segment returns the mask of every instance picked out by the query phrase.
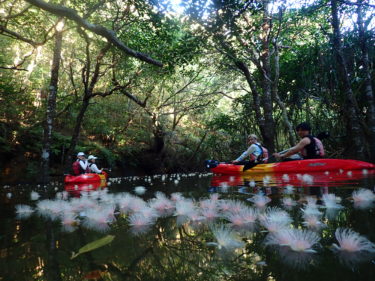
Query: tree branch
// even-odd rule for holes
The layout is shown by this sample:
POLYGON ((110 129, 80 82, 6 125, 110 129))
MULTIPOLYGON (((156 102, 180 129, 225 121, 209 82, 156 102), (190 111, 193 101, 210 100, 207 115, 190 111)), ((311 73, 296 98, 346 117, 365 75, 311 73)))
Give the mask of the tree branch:
POLYGON ((367 3, 359 3, 342 0, 339 0, 340 3, 349 5, 364 6, 375 8, 375 5, 374 5, 367 3))
POLYGON ((18 13, 17 14, 9 15, 5 17, 6 20, 10 19, 15 18, 22 15, 26 12, 28 11, 31 6, 32 5, 27 5, 25 8, 18 13))
POLYGON ((162 67, 164 65, 158 61, 153 59, 144 53, 138 52, 128 47, 116 36, 115 32, 104 27, 100 25, 96 25, 91 23, 87 21, 83 18, 79 16, 75 10, 59 5, 48 3, 42 0, 24 0, 44 10, 56 15, 65 17, 75 22, 80 26, 91 31, 92 32, 105 38, 119 49, 128 55, 136 58, 142 61, 158 66, 162 67))
POLYGON ((0 69, 5 69, 19 71, 29 71, 27 69, 19 68, 15 67, 17 66, 10 67, 6 67, 0 66, 0 69))
POLYGON ((46 42, 36 42, 21 35, 15 32, 8 29, 4 26, 0 26, 0 31, 1 33, 5 32, 7 34, 3 34, 8 36, 14 38, 27 43, 33 46, 34 47, 40 46, 44 44, 46 42))

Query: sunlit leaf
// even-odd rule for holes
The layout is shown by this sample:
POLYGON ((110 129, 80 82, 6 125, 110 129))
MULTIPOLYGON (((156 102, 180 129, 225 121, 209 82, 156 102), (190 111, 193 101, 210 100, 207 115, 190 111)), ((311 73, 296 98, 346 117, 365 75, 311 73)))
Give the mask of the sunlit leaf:
POLYGON ((107 235, 107 236, 87 244, 81 248, 79 249, 78 253, 73 253, 71 259, 73 259, 77 257, 78 255, 95 250, 96 249, 106 245, 110 243, 116 237, 112 235, 107 235))

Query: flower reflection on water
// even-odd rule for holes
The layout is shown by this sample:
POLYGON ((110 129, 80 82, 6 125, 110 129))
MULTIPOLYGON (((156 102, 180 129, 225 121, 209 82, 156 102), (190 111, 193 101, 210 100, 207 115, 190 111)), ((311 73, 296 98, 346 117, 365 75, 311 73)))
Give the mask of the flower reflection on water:
MULTIPOLYGON (((31 245, 35 243, 33 239, 29 241, 25 234, 29 232, 40 237, 38 233, 45 228, 46 233, 54 232, 57 239, 60 269, 65 271, 67 278, 61 280, 78 280, 79 267, 93 259, 94 264, 87 265, 85 272, 93 272, 98 269, 113 280, 247 280, 251 277, 255 280, 261 280, 264 275, 272 276, 274 280, 287 280, 279 270, 281 264, 298 271, 313 270, 318 275, 328 271, 324 264, 329 260, 329 266, 338 268, 340 264, 354 272, 357 264, 363 264, 373 272, 371 265, 372 252, 348 253, 342 250, 332 252, 326 249, 335 241, 335 230, 339 227, 352 227, 365 235, 374 242, 374 224, 372 219, 373 209, 353 209, 356 203, 347 199, 352 190, 328 189, 320 188, 321 194, 306 186, 306 180, 302 186, 295 185, 285 194, 281 188, 272 188, 272 178, 267 178, 267 192, 262 185, 264 180, 256 181, 255 187, 239 185, 237 179, 226 180, 230 183, 236 183, 236 186, 229 186, 225 193, 207 195, 208 183, 200 190, 194 190, 189 187, 177 193, 173 178, 171 192, 166 189, 153 195, 149 186, 143 198, 116 189, 116 183, 113 183, 110 190, 83 193, 80 197, 68 198, 57 193, 55 199, 47 199, 19 204, 14 204, 20 229, 18 235, 31 245), (85 254, 77 258, 77 264, 68 262, 69 258, 64 258, 64 253, 76 251, 86 243, 102 237, 104 232, 117 236, 112 243, 85 254), (245 193, 255 194, 251 203, 245 199, 250 195, 245 193), (236 192, 241 188, 247 188, 247 193, 236 192), (30 229, 28 221, 32 221, 36 224, 30 229), (256 207, 256 203, 262 201, 261 208, 256 207), (338 202, 337 196, 343 197, 342 202, 338 202), (329 213, 335 211, 334 215, 329 213)), ((43 258, 45 264, 51 263, 50 257, 34 246, 28 251, 43 258)), ((15 252, 9 253, 10 258, 16 258, 15 252)), ((294 177, 283 175, 290 182, 294 177)), ((2 269, 0 277, 9 270, 2 269)), ((183 183, 184 178, 180 176, 179 184, 183 183)), ((135 186, 146 185, 138 181, 135 186)), ((123 189, 118 182, 118 189, 123 189)), ((343 247, 339 242, 338 248, 343 247)), ((294 274, 291 270, 287 274, 294 274)))

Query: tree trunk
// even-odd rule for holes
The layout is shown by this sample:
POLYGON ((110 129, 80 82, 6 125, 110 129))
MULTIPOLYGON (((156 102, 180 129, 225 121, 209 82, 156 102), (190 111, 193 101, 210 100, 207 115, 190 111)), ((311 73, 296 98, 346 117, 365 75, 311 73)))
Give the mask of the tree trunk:
POLYGON ((56 102, 58 86, 58 80, 60 64, 61 56, 62 42, 63 34, 63 30, 59 31, 56 31, 55 37, 55 41, 51 71, 51 77, 47 102, 46 117, 44 128, 44 131, 42 147, 42 181, 45 183, 49 181, 50 161, 53 124, 56 112, 56 102))
POLYGON ((361 51, 362 75, 364 82, 364 92, 368 105, 366 113, 368 130, 368 137, 367 142, 369 146, 370 152, 370 158, 373 163, 375 160, 375 110, 374 95, 372 85, 370 70, 370 66, 368 50, 368 36, 366 36, 366 27, 364 26, 362 6, 363 0, 358 0, 357 16, 358 34, 361 51))
POLYGON ((78 115, 76 119, 76 121, 71 140, 70 145, 67 151, 66 159, 65 164, 65 171, 69 170, 69 168, 72 162, 72 157, 79 137, 80 129, 82 125, 83 119, 89 105, 90 98, 85 97, 82 102, 82 104, 78 115))
POLYGON ((277 44, 275 44, 274 66, 274 76, 272 88, 273 96, 277 104, 281 110, 282 112, 282 118, 284 125, 288 132, 289 138, 289 142, 290 146, 294 146, 296 142, 295 133, 294 134, 294 129, 289 119, 285 105, 280 98, 278 93, 279 71, 280 67, 279 66, 279 53, 277 44))
POLYGON ((158 122, 156 114, 153 114, 152 117, 153 132, 154 140, 152 151, 157 154, 161 154, 164 148, 165 144, 165 133, 163 128, 159 121, 158 122))
MULTIPOLYGON (((78 115, 76 119, 76 123, 73 132, 69 148, 67 152, 65 164, 65 171, 71 170, 69 168, 72 161, 72 156, 74 152, 78 139, 84 116, 86 112, 89 105, 90 99, 95 96, 94 91, 95 86, 100 78, 100 70, 101 62, 107 52, 110 48, 112 44, 107 43, 100 51, 96 58, 96 63, 90 82, 90 68, 91 64, 89 46, 90 42, 87 36, 83 33, 82 33, 86 39, 87 44, 86 61, 86 77, 83 78, 83 84, 85 85, 85 89, 81 107, 78 115)), ((103 97, 110 95, 113 91, 103 93, 99 95, 103 97)))
POLYGON ((265 119, 264 126, 262 133, 263 140, 264 144, 271 153, 275 151, 274 139, 275 137, 275 126, 273 116, 272 92, 271 90, 272 86, 271 75, 270 50, 270 41, 269 37, 271 28, 271 17, 268 10, 270 0, 263 0, 263 6, 264 10, 263 13, 262 34, 261 39, 262 43, 262 47, 260 59, 262 63, 262 88, 263 92, 261 101, 262 103, 264 119, 265 119))
POLYGON ((341 40, 341 36, 339 24, 337 0, 331 0, 331 13, 332 17, 333 39, 333 49, 336 60, 336 70, 338 74, 340 91, 345 94, 345 102, 343 110, 346 114, 347 122, 347 136, 348 144, 350 147, 350 151, 349 156, 357 159, 365 159, 364 140, 363 131, 362 133, 360 122, 359 112, 357 112, 358 105, 350 84, 346 63, 345 59, 343 55, 341 40))
POLYGON ((259 125, 262 136, 263 136, 264 120, 261 110, 260 99, 260 95, 255 84, 255 83, 252 78, 248 67, 244 62, 240 61, 236 61, 235 63, 238 68, 242 71, 251 90, 253 101, 254 106, 253 107, 257 121, 258 125, 259 125))

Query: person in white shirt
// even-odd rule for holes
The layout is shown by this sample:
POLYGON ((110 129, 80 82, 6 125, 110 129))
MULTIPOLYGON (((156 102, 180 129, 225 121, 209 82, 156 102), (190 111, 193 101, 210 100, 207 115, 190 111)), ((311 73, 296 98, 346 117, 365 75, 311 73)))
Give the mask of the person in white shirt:
POLYGON ((77 160, 73 163, 72 167, 74 176, 75 175, 78 175, 86 173, 90 172, 89 171, 88 161, 86 158, 84 153, 83 152, 79 152, 77 155, 77 160))
POLYGON ((258 143, 258 139, 256 135, 251 133, 248 137, 248 144, 250 145, 247 150, 242 153, 238 158, 232 161, 233 164, 240 165, 244 165, 243 171, 245 171, 257 165, 257 164, 262 162, 260 158, 261 158, 263 154, 263 150, 262 146, 258 143), (248 157, 249 157, 248 160, 244 160, 248 157))
POLYGON ((95 158, 96 159, 98 158, 93 155, 89 155, 89 157, 88 158, 90 171, 94 173, 101 174, 103 169, 98 169, 98 168, 95 162, 95 158))

